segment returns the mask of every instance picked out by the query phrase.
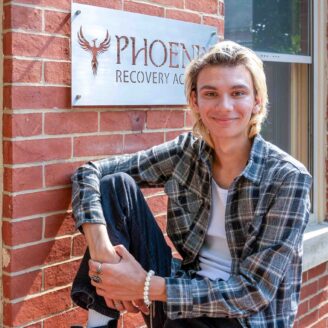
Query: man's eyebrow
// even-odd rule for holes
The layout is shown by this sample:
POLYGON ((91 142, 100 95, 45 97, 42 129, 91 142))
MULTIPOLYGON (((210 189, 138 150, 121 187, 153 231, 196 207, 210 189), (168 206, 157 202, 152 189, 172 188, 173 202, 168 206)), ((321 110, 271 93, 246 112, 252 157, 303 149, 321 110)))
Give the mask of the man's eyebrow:
POLYGON ((215 87, 211 85, 204 85, 200 88, 199 89, 199 90, 208 89, 212 90, 216 90, 216 87, 215 87))
MULTIPOLYGON (((250 89, 248 85, 244 84, 237 84, 230 87, 232 89, 250 89)), ((211 85, 204 85, 200 87, 199 90, 207 89, 212 90, 216 90, 217 88, 215 86, 211 85)))
POLYGON ((250 89, 248 85, 244 84, 239 84, 232 86, 232 89, 250 89))

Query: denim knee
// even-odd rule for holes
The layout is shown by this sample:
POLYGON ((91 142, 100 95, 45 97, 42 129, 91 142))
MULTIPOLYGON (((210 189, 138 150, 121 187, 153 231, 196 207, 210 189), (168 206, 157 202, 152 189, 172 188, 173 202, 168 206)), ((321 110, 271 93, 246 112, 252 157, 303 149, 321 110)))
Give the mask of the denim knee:
POLYGON ((117 188, 121 189, 125 189, 126 186, 134 188, 136 187, 136 183, 134 179, 129 175, 126 173, 122 172, 118 172, 118 173, 109 174, 103 177, 100 181, 100 193, 116 190, 117 188))

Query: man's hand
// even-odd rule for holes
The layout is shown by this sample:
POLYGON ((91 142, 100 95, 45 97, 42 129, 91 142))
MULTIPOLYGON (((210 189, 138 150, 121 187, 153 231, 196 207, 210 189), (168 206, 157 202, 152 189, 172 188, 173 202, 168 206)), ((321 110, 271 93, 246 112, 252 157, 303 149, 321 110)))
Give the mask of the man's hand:
POLYGON ((149 310, 141 298, 143 295, 143 287, 146 275, 146 273, 141 266, 127 250, 121 245, 113 247, 120 260, 116 263, 101 263, 101 273, 97 272, 100 263, 98 261, 90 260, 89 265, 90 270, 89 273, 90 277, 97 274, 101 280, 100 284, 91 280, 91 282, 96 288, 97 294, 104 297, 105 300, 108 307, 115 309, 121 312, 126 311, 136 313, 140 311, 146 314, 149 314, 149 310), (123 290, 125 286, 127 290, 123 290))

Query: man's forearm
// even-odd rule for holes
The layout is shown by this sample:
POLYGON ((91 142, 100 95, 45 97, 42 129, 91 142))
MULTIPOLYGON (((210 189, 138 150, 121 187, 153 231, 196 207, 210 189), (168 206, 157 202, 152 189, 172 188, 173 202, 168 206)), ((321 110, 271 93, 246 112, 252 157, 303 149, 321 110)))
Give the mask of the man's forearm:
POLYGON ((113 246, 109 239, 106 226, 102 224, 96 224, 86 223, 82 225, 82 226, 87 243, 89 248, 90 254, 91 259, 101 262, 114 263, 119 262, 120 259, 118 255, 117 255, 113 246))

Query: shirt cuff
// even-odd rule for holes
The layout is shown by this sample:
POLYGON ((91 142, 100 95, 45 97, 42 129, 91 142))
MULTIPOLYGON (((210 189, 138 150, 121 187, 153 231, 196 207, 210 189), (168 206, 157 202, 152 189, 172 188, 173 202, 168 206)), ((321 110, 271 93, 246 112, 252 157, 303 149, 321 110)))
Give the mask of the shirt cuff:
POLYGON ((193 318, 193 307, 192 284, 192 279, 174 278, 165 278, 166 286, 166 297, 167 295, 166 305, 167 317, 172 320, 186 318, 193 318))

